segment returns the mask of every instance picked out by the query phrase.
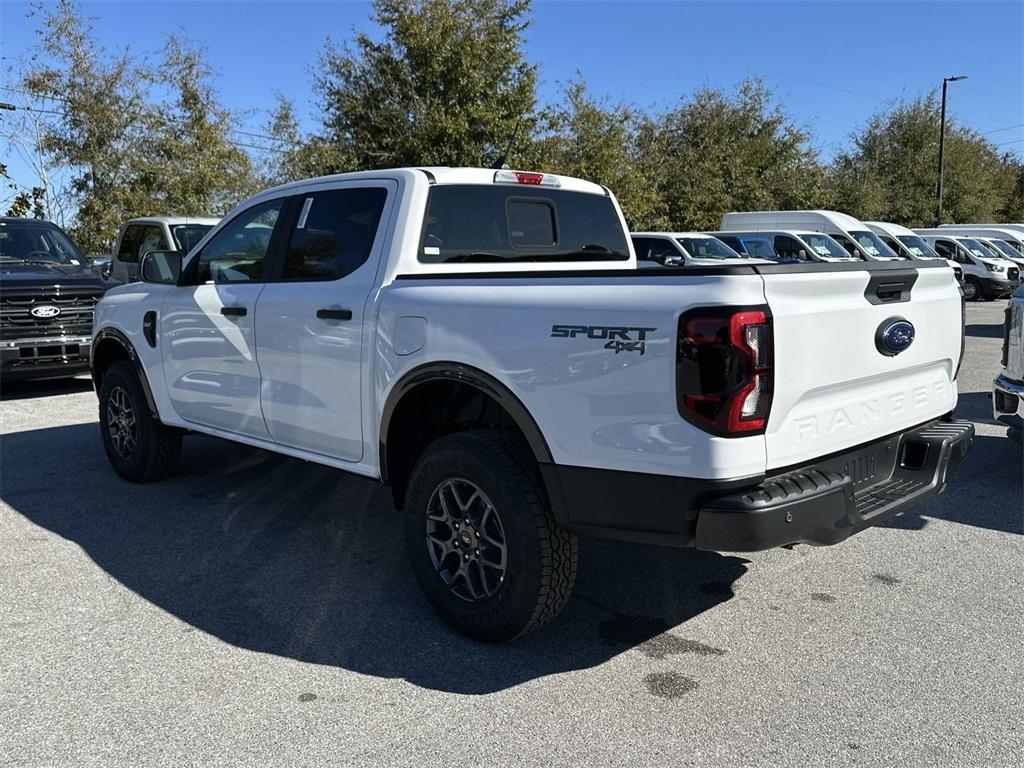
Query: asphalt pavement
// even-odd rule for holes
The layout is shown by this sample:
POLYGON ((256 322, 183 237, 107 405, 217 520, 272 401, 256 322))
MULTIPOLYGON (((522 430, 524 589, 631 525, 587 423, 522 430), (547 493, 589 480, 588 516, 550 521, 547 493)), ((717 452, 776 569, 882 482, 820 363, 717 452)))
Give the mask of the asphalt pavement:
POLYGON ((330 469, 203 437, 187 438, 180 474, 162 483, 138 487, 119 480, 106 463, 98 436, 96 399, 87 380, 4 386, 0 403, 0 765, 38 766, 320 765, 941 766, 1019 767, 1024 749, 1024 469, 1021 450, 991 419, 989 385, 998 370, 1002 302, 969 304, 959 415, 977 423, 976 445, 946 493, 877 528, 830 548, 797 547, 741 556, 583 540, 579 581, 572 602, 554 625, 504 647, 477 644, 452 633, 425 604, 404 561, 399 522, 384 488, 330 469))

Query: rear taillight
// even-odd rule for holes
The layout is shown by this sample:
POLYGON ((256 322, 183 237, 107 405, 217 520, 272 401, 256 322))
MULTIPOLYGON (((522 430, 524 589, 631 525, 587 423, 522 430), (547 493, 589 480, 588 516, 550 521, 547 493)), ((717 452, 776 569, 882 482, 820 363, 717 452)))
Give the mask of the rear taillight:
POLYGON ((687 311, 679 319, 677 361, 677 405, 681 417, 706 431, 728 437, 763 433, 767 423, 773 392, 773 338, 771 317, 767 307, 735 308, 710 307, 687 311))
POLYGON ((1014 304, 1010 303, 1004 310, 1003 339, 1001 355, 1001 364, 1005 369, 1009 363, 1009 355, 1010 337, 1012 328, 1013 316, 1013 310, 1014 304))

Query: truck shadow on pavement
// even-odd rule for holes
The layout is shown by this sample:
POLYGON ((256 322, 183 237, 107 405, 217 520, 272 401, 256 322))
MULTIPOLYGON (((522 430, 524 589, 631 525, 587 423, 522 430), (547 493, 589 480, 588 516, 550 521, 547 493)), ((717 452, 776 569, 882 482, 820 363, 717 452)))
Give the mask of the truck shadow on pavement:
POLYGON ((4 382, 0 388, 0 401, 7 401, 48 397, 84 392, 92 390, 93 386, 91 379, 87 376, 78 376, 80 377, 47 380, 4 382))
POLYGON ((468 694, 491 693, 546 675, 592 667, 630 649, 659 658, 678 652, 724 652, 685 636, 685 621, 733 597, 732 586, 746 571, 747 559, 715 553, 581 540, 581 565, 575 593, 564 613, 547 628, 503 647, 488 646, 465 639, 445 626, 425 603, 406 563, 399 514, 394 511, 389 492, 377 483, 328 468, 205 437, 187 437, 179 476, 157 484, 138 486, 120 480, 110 468, 100 446, 95 422, 3 435, 3 499, 16 513, 80 546, 94 562, 129 589, 195 628, 242 648, 389 678, 402 678, 425 688, 468 694), (40 460, 59 452, 60 461, 40 460))

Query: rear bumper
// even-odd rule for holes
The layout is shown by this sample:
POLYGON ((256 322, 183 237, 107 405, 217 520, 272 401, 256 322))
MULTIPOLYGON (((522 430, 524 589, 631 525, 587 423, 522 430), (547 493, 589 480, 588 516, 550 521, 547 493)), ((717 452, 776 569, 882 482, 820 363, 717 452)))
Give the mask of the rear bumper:
POLYGON ((5 381, 70 377, 89 370, 89 337, 52 337, 43 338, 12 340, 3 340, 0 344, 0 377, 5 381))
POLYGON ((730 551, 755 551, 793 543, 833 545, 864 529, 885 520, 941 492, 970 449, 974 434, 973 424, 965 421, 936 421, 830 459, 767 479, 753 488, 716 499, 699 510, 696 532, 697 548, 730 551))
POLYGON ((863 529, 876 524, 941 492, 971 447, 975 430, 970 422, 938 420, 772 476, 723 481, 715 481, 541 464, 541 470, 557 522, 572 532, 606 538, 721 551, 757 551, 795 543, 832 545, 863 529))
POLYGON ((1024 382, 1016 382, 1009 379, 1004 374, 1000 374, 993 382, 993 417, 999 422, 1018 429, 1024 429, 1024 382))

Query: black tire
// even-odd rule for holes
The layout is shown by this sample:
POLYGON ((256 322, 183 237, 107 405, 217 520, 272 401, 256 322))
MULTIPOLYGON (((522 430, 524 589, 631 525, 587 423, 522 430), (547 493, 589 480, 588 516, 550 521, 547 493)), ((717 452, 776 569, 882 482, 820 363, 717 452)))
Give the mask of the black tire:
POLYGON ((142 483, 162 479, 174 473, 177 468, 181 451, 181 431, 162 424, 151 415, 143 388, 133 365, 123 359, 112 364, 104 374, 99 394, 99 418, 101 435, 108 459, 117 473, 126 480, 142 483))
POLYGON ((508 641, 540 627, 555 618, 569 599, 577 573, 578 549, 576 537, 559 528, 553 518, 535 462, 522 447, 498 430, 474 430, 442 437, 427 447, 412 470, 404 515, 405 541, 413 572, 428 601, 448 623, 463 634, 485 642, 508 641), (438 521, 441 496, 452 487, 479 491, 460 495, 478 499, 457 515, 473 521, 460 532, 438 521), (452 533, 451 551, 439 558, 438 538, 443 538, 452 533), (467 570, 447 580, 452 564, 467 570), (489 546, 497 539, 503 540, 502 555, 489 546), (475 540, 477 560, 473 555, 473 544, 460 540, 459 535, 475 540), (503 570, 493 566, 496 559, 504 564, 503 570), (436 538, 427 539, 429 529, 436 538))
POLYGON ((982 288, 978 280, 972 277, 965 277, 963 288, 965 296, 965 300, 970 301, 975 301, 980 299, 983 295, 982 288))

